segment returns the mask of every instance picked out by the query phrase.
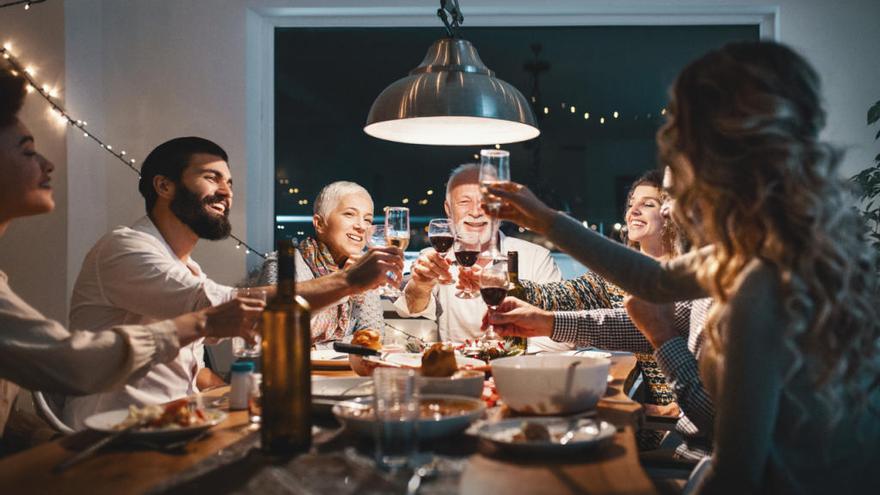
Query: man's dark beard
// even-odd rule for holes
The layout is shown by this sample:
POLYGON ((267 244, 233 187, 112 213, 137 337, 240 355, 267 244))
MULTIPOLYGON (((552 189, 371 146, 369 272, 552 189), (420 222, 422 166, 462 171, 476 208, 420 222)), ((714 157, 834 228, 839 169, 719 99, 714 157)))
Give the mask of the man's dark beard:
POLYGON ((223 200, 223 196, 215 195, 209 196, 201 200, 197 195, 187 188, 184 184, 180 183, 176 189, 176 194, 170 204, 170 209, 179 219, 196 233, 199 238, 211 240, 218 240, 227 238, 231 232, 231 225, 228 218, 228 209, 223 216, 215 216, 206 211, 206 207, 223 200))

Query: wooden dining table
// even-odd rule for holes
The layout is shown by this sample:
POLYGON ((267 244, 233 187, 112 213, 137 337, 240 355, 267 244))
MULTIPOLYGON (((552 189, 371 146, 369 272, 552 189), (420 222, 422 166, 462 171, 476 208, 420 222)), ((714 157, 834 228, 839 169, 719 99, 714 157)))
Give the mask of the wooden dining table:
MULTIPOLYGON (((331 422, 329 427, 317 429, 312 452, 290 459, 264 458, 259 451, 258 431, 249 422, 247 411, 229 411, 227 419, 211 429, 211 434, 185 445, 178 453, 127 445, 110 446, 62 473, 52 472, 55 466, 74 455, 104 435, 94 431, 83 431, 0 460, 0 485, 11 494, 91 494, 190 493, 194 490, 227 493, 370 493, 405 492, 408 476, 396 478, 375 469, 363 447, 365 442, 331 422)), ((438 457, 454 463, 459 469, 439 481, 426 480, 420 493, 589 494, 654 494, 655 489, 639 462, 634 433, 642 420, 642 407, 624 394, 624 385, 635 369, 636 361, 632 355, 613 356, 608 391, 597 407, 598 417, 617 425, 617 432, 611 442, 594 451, 558 459, 508 457, 465 433, 432 446, 438 457), (453 447, 445 451, 444 443, 453 447)), ((228 386, 203 393, 208 402, 228 394, 228 386)), ((346 370, 313 370, 314 375, 346 376, 352 373, 346 370)))

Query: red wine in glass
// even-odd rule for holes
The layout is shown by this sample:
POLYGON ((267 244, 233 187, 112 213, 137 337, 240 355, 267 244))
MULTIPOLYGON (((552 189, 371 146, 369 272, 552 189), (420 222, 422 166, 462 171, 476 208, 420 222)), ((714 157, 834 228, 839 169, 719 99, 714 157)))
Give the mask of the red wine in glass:
POLYGON ((480 292, 483 299, 486 304, 493 309, 502 303, 507 294, 507 289, 504 287, 481 287, 480 292))
POLYGON ((439 253, 444 254, 449 251, 452 247, 454 242, 454 237, 450 234, 442 234, 438 235, 433 235, 428 237, 434 249, 439 253))
POLYGON ((477 262, 479 255, 479 250, 463 250, 461 251, 457 251, 454 253, 457 260, 460 265, 464 267, 471 267, 477 262))

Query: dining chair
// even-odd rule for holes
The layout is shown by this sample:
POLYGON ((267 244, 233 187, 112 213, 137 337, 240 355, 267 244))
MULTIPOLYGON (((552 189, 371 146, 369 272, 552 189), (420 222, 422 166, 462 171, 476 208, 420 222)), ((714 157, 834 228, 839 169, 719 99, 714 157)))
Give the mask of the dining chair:
POLYGON ((697 492, 707 475, 709 474, 711 466, 711 455, 710 457, 706 457, 700 460, 689 477, 687 482, 683 488, 682 495, 691 495, 697 492))
POLYGON ((60 419, 61 412, 63 405, 63 400, 59 400, 62 396, 56 396, 53 394, 45 394, 39 391, 33 391, 32 396, 38 415, 51 426, 55 430, 66 435, 76 432, 60 419))

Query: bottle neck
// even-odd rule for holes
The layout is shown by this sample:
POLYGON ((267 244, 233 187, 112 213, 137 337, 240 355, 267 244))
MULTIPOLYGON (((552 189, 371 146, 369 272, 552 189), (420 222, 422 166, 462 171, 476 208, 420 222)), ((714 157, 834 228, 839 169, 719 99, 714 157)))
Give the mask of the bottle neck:
POLYGON ((292 301, 295 294, 295 266, 294 257, 287 253, 283 253, 279 252, 278 267, 278 271, 277 294, 280 299, 288 301, 292 301))
POLYGON ((518 270, 518 253, 514 252, 508 252, 508 278, 510 283, 517 284, 519 283, 518 270))

